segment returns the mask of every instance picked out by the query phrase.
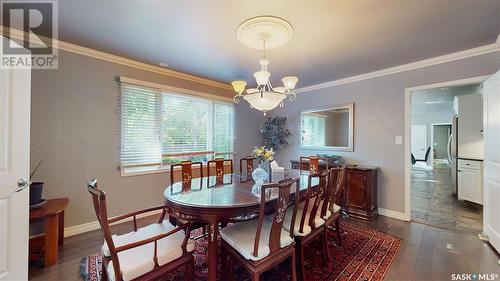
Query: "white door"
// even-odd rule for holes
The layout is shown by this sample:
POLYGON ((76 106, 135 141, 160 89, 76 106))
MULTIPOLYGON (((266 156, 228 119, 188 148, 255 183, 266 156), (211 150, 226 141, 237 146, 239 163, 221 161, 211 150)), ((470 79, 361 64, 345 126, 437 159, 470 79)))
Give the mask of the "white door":
POLYGON ((427 147, 427 126, 425 125, 412 125, 411 128, 411 152, 417 160, 418 159, 425 159, 425 155, 427 147))
MULTIPOLYGON (((28 205, 29 189, 24 187, 28 185, 29 172, 30 110, 30 69, 18 70, 0 69, 0 281, 27 280, 28 276, 28 246, 29 224, 29 209, 28 205)), ((2 41, 8 39, 1 37, 2 41)))
POLYGON ((491 244, 498 251, 500 251, 500 205, 498 201, 500 197, 500 150, 498 146, 500 142, 500 70, 484 82, 483 87, 484 117, 484 209, 483 230, 488 237, 491 244))

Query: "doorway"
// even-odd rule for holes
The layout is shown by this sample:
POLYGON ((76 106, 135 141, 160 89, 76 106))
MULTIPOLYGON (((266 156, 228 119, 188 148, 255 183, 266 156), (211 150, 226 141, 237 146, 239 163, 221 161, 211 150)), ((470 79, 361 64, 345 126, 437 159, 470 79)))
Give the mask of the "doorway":
MULTIPOLYGON (((465 145, 459 145, 456 140, 458 126, 456 122, 457 114, 460 109, 458 103, 463 97, 470 96, 478 101, 482 110, 481 83, 486 77, 479 77, 459 81, 443 83, 408 89, 406 94, 407 104, 406 136, 410 141, 406 146, 408 165, 406 172, 406 205, 405 212, 409 220, 434 226, 454 230, 462 230, 480 233, 483 225, 482 202, 478 200, 467 200, 459 195, 457 182, 459 158, 466 158, 463 154, 453 155, 460 152, 465 153, 470 148, 465 145), (429 152, 427 157, 422 158, 424 143, 429 152)), ((465 125, 469 122, 465 117, 465 104, 470 107, 468 103, 462 101, 462 117, 465 125)), ((474 129, 466 129, 468 125, 461 132, 460 137, 469 136, 474 129), (469 135, 468 130, 472 130, 469 135)), ((477 115, 473 118, 481 120, 483 111, 476 110, 477 115)), ((478 159, 468 159, 481 161, 482 156, 477 156, 478 159)), ((480 187, 475 187, 478 191, 480 187)), ((462 183, 466 181, 462 179, 462 183)))

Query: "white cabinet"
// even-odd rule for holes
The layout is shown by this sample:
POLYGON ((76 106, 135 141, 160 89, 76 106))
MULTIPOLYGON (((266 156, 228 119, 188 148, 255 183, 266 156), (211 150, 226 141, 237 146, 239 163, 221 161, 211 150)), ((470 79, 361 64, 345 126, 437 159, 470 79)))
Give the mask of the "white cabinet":
POLYGON ((483 205, 483 165, 482 161, 475 161, 471 160, 459 159, 458 162, 458 199, 472 202, 483 205))

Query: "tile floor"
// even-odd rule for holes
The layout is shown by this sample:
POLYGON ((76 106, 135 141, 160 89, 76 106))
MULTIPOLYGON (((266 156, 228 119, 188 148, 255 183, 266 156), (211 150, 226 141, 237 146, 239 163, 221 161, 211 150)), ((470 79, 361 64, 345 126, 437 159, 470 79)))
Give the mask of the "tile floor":
POLYGON ((412 220, 418 222, 433 226, 454 230, 464 230, 479 233, 482 229, 482 206, 477 204, 464 201, 459 201, 452 191, 451 186, 451 169, 447 168, 436 168, 432 170, 416 169, 412 170, 412 191, 411 198, 412 220))

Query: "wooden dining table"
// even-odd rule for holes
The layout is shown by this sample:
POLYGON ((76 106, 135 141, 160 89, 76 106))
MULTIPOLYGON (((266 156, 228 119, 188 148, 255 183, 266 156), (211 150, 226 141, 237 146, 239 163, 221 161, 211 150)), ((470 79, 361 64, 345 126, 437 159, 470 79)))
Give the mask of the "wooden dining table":
MULTIPOLYGON (((181 182, 175 183, 167 187, 164 192, 165 203, 170 215, 180 219, 192 222, 206 222, 208 234, 208 281, 216 281, 217 276, 219 223, 224 223, 242 221, 257 218, 258 214, 260 202, 260 185, 242 176, 235 174, 225 174, 222 185, 217 185, 215 176, 199 178, 193 178, 189 188, 183 187, 181 182)), ((285 170, 285 178, 294 177, 299 177, 300 191, 306 191, 308 184, 308 173, 295 170, 285 170)), ((276 201, 277 195, 277 190, 269 189, 266 199, 270 206, 276 201)), ((295 198, 295 191, 296 187, 292 186, 290 191, 292 195, 291 199, 295 198)), ((311 185, 316 186, 319 181, 317 178, 312 178, 311 185)))

